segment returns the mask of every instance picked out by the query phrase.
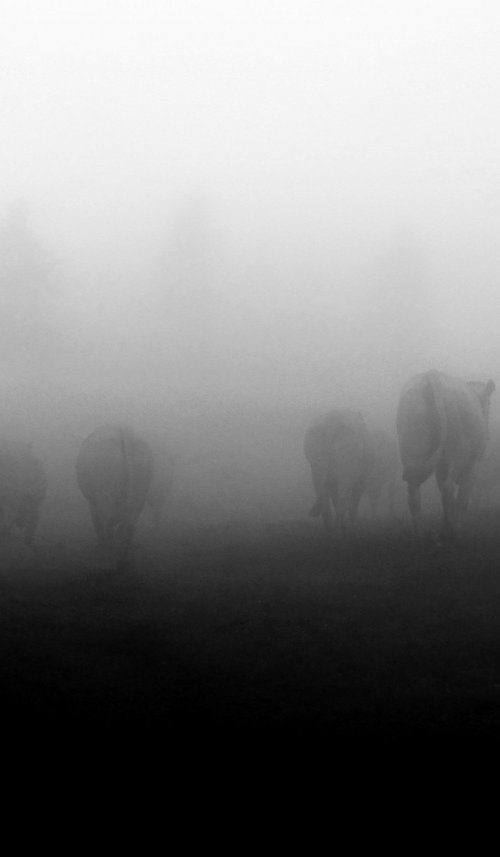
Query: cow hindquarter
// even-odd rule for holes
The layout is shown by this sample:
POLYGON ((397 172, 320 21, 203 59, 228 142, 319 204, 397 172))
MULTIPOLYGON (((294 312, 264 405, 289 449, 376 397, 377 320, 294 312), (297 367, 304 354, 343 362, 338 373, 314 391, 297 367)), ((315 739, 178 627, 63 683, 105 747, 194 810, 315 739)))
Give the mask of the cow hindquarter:
POLYGON ((441 531, 444 536, 458 535, 462 531, 463 518, 473 490, 477 467, 486 446, 489 405, 489 398, 494 389, 494 383, 466 383, 441 373, 432 371, 414 380, 402 394, 398 411, 397 424, 404 479, 408 484, 409 503, 416 531, 419 529, 420 509, 420 485, 434 472, 441 497, 443 514, 441 531))

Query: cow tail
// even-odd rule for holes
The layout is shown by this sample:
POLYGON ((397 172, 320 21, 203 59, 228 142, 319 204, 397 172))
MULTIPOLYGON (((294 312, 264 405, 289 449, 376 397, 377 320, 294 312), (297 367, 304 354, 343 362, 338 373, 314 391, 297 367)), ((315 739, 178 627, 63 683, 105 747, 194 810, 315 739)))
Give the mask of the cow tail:
POLYGON ((426 384, 423 391, 423 396, 430 417, 434 420, 437 427, 438 439, 437 446, 426 461, 409 463, 404 468, 402 477, 405 482, 420 485, 434 472, 443 452, 447 434, 447 416, 441 389, 435 375, 431 372, 427 374, 426 384))

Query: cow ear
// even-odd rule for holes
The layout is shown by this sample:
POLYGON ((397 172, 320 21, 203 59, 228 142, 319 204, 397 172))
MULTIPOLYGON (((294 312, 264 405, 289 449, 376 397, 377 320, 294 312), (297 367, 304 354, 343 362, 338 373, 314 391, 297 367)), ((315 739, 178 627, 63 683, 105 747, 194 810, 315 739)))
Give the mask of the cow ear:
POLYGON ((485 397, 489 398, 491 396, 495 389, 495 385, 493 381, 494 380, 489 379, 487 383, 485 389, 485 397))

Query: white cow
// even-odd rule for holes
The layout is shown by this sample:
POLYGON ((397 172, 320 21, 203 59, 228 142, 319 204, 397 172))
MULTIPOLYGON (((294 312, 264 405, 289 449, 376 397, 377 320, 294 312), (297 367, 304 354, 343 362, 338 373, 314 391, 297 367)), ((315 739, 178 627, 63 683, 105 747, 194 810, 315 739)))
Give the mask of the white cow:
POLYGON ((5 535, 21 534, 26 545, 33 547, 39 516, 40 507, 46 495, 47 487, 47 480, 43 465, 32 450, 31 443, 8 440, 0 442, 0 526, 5 535))
POLYGON ((116 566, 121 567, 127 563, 136 523, 143 509, 152 478, 153 466, 152 452, 147 442, 128 427, 119 425, 106 425, 95 430, 82 444, 78 455, 76 467, 77 483, 89 505, 92 522, 101 545, 112 552, 116 566))
POLYGON ((342 536, 354 524, 360 499, 367 486, 367 481, 373 465, 373 455, 371 438, 363 418, 359 412, 348 410, 333 410, 314 423, 305 434, 304 451, 311 468, 311 473, 316 499, 310 512, 311 516, 321 516, 326 530, 329 534, 333 527, 331 503, 333 503, 342 536))
POLYGON ((461 534, 464 516, 473 488, 477 467, 487 445, 490 398, 495 386, 493 382, 465 382, 437 371, 429 371, 410 380, 401 392, 396 421, 403 472, 403 479, 408 485, 408 500, 416 535, 420 530, 421 509, 420 486, 434 473, 443 502, 442 536, 461 534))
POLYGON ((367 481, 366 494, 372 510, 372 518, 376 518, 380 502, 385 492, 391 518, 395 515, 394 499, 395 495, 396 480, 400 469, 400 463, 397 439, 385 431, 380 429, 371 432, 373 447, 373 468, 367 481))

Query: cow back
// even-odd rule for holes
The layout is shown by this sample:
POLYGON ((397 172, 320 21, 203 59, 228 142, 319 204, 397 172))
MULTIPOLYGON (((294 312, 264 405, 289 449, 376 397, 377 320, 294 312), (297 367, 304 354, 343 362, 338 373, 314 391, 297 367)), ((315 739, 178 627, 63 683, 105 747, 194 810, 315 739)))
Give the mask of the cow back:
POLYGON ((359 412, 346 409, 331 411, 311 426, 306 435, 304 446, 305 454, 312 466, 323 468, 328 477, 344 483, 354 483, 368 474, 373 464, 373 454, 371 438, 363 418, 359 412))

